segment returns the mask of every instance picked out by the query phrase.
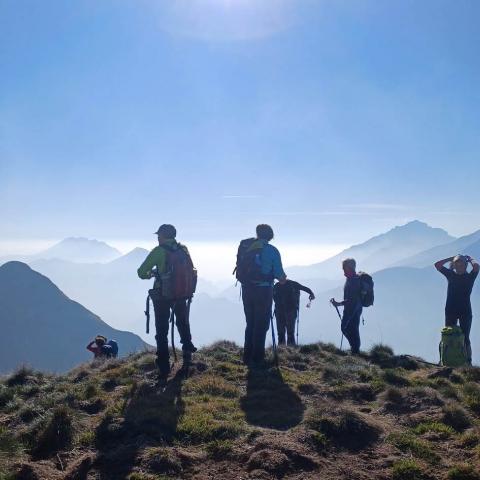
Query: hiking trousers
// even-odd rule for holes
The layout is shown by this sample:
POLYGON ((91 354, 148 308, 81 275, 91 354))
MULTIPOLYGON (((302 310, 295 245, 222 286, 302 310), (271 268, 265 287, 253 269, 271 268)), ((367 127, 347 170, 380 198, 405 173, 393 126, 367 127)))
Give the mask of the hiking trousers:
POLYGON ((246 285, 242 287, 242 297, 246 321, 245 337, 243 361, 247 364, 251 362, 258 363, 264 362, 265 354, 265 342, 270 323, 272 316, 273 288, 268 286, 262 286, 246 285))
POLYGON ((464 335, 465 341, 465 347, 467 356, 467 360, 470 365, 472 362, 472 351, 470 338, 470 334, 472 322, 472 317, 471 313, 460 314, 448 312, 445 313, 445 326, 450 327, 457 326, 458 322, 464 335))
POLYGON ((169 349, 168 338, 170 319, 172 311, 174 312, 176 326, 179 333, 182 349, 191 347, 191 337, 190 326, 187 314, 187 300, 170 301, 159 296, 152 296, 153 303, 155 315, 155 319, 157 351, 157 365, 161 374, 167 374, 170 372, 169 349))
POLYGON ((359 329, 360 325, 360 321, 362 313, 362 308, 360 307, 353 311, 344 311, 341 324, 341 328, 342 332, 350 344, 352 354, 358 354, 360 350, 361 343, 359 329))
POLYGON ((278 339, 278 345, 285 345, 286 341, 288 345, 295 345, 295 325, 298 311, 295 307, 295 309, 276 308, 275 311, 278 339))

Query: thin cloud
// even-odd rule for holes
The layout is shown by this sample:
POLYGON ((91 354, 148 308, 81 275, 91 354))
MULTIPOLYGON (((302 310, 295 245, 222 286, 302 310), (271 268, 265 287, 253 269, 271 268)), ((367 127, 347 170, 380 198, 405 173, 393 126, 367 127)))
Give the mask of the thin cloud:
POLYGON ((416 207, 401 204, 379 203, 359 203, 357 204, 345 204, 341 206, 344 208, 349 208, 369 210, 395 210, 400 211, 409 210, 416 207))
POLYGON ((254 199, 261 198, 261 196, 259 195, 248 195, 242 194, 238 195, 228 194, 226 195, 222 195, 221 198, 226 199, 254 199))

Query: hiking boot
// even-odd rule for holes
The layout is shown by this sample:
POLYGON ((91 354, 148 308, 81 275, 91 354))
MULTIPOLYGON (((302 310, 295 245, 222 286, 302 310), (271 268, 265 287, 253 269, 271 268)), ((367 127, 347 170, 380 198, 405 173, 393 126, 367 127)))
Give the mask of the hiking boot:
POLYGON ((188 364, 191 363, 192 355, 193 354, 189 351, 183 351, 183 362, 184 364, 188 364))
POLYGON ((191 341, 184 344, 183 343, 182 350, 183 352, 194 353, 198 350, 197 349, 193 344, 191 341))

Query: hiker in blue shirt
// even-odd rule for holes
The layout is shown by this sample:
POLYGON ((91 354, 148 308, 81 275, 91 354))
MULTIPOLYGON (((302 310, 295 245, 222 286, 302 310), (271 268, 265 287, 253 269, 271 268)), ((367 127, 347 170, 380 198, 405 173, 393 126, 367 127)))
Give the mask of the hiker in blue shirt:
POLYGON ((245 364, 260 366, 264 361, 266 336, 272 316, 273 290, 273 283, 275 278, 281 283, 286 282, 286 275, 283 269, 279 251, 269 243, 274 238, 273 230, 269 225, 261 224, 256 227, 256 238, 247 239, 241 242, 237 256, 237 265, 236 270, 237 278, 242 284, 242 297, 246 321, 245 338, 243 360, 245 364))

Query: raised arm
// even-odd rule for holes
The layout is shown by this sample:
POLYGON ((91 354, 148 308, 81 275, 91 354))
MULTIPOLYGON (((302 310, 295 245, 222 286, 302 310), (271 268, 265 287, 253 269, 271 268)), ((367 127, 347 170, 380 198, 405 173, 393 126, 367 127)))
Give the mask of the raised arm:
POLYGON ((445 265, 445 264, 452 261, 454 257, 450 257, 445 259, 437 261, 434 266, 439 272, 445 265))
POLYGON ((92 345, 96 342, 92 341, 86 346, 86 349, 93 353, 95 353, 95 349, 92 348, 92 345))
POLYGON ((468 257, 468 260, 469 262, 472 266, 473 272, 478 273, 480 270, 480 265, 474 258, 470 257, 468 257))

